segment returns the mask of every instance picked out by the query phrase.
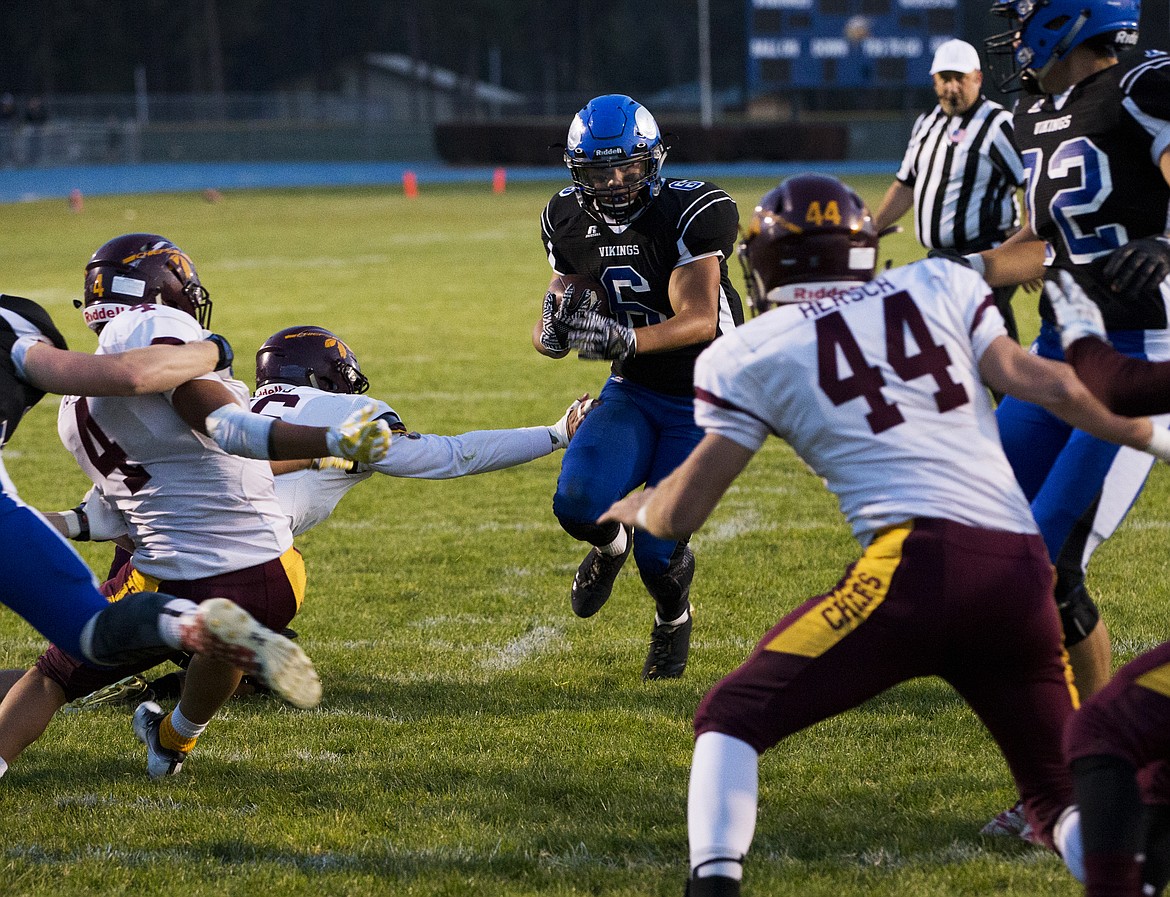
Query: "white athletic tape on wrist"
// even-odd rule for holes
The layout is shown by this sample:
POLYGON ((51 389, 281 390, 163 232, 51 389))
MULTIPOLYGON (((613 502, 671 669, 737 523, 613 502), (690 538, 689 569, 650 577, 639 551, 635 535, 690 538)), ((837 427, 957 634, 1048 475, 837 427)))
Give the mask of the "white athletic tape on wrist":
POLYGON ((637 529, 648 530, 647 507, 644 503, 638 510, 636 514, 634 524, 637 529))
POLYGON ((242 457, 265 460, 270 459, 269 438, 275 419, 254 413, 234 404, 227 404, 217 409, 206 417, 205 424, 209 436, 226 452, 242 457))
POLYGON ((81 516, 76 510, 60 511, 60 516, 66 528, 66 534, 69 539, 76 541, 82 532, 82 525, 81 516))
POLYGON ((1145 451, 1165 461, 1170 461, 1170 431, 1162 427, 1155 425, 1153 428, 1153 435, 1145 451))

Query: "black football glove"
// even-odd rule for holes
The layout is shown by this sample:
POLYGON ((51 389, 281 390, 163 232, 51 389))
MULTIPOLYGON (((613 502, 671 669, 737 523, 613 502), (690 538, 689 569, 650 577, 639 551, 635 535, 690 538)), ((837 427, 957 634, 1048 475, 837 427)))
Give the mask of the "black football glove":
POLYGON ((542 326, 540 340, 541 344, 548 352, 556 357, 562 357, 568 353, 570 348, 567 341, 568 327, 562 316, 558 314, 558 309, 555 294, 550 291, 545 294, 542 306, 542 326))
POLYGON ((563 321, 575 318, 586 312, 600 311, 601 301, 596 290, 585 287, 581 287, 576 283, 569 283, 564 290, 558 316, 563 321))
POLYGON ((1132 292, 1139 294, 1155 289, 1170 273, 1170 240, 1164 237, 1147 237, 1134 240, 1113 251, 1103 269, 1103 275, 1108 280, 1112 291, 1120 293, 1132 292))
POLYGON ((212 333, 204 340, 212 343, 217 346, 219 354, 215 369, 217 371, 225 370, 230 368, 234 360, 234 353, 230 344, 224 336, 216 333, 212 333))
POLYGON ((603 360, 628 359, 636 353, 636 336, 633 328, 621 324, 613 319, 594 311, 585 311, 567 320, 569 326, 568 341, 570 346, 577 349, 580 358, 590 360, 603 360))

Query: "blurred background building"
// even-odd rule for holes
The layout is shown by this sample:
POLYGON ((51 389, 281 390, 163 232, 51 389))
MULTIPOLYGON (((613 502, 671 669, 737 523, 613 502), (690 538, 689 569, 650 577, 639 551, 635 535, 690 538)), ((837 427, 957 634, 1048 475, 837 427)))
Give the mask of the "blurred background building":
MULTIPOLYGON (((935 103, 927 67, 938 43, 956 35, 977 44, 1003 27, 984 0, 468 0, 456 4, 429 0, 8 0, 0 6, 0 167, 180 161, 421 160, 555 164, 568 119, 591 95, 627 92, 649 107, 695 161, 749 158, 898 158, 914 116, 935 103)), ((1143 45, 1167 46, 1167 0, 1143 9, 1143 45)))

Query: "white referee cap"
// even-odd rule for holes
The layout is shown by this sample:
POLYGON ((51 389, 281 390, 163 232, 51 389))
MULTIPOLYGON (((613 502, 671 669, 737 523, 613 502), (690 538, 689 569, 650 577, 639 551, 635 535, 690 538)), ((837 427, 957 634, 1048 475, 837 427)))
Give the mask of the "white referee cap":
POLYGON ((981 70, 981 66, 978 53, 972 45, 962 40, 954 39, 942 43, 937 49, 930 70, 930 75, 945 71, 952 71, 964 74, 981 70))

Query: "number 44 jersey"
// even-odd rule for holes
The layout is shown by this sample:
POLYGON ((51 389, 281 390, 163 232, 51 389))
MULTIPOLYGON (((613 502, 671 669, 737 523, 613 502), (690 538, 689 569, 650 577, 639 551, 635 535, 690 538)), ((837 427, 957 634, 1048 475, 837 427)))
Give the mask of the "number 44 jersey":
MULTIPOLYGON (((1135 52, 1124 55, 1119 63, 1085 78, 1064 94, 1053 97, 1025 97, 1018 101, 1013 117, 1015 134, 1027 171, 1027 212, 1036 233, 1054 248, 1053 266, 1073 270, 1082 286, 1101 307, 1108 330, 1161 329, 1167 327, 1166 301, 1156 289, 1145 295, 1119 295, 1111 291, 1101 272, 1111 252, 1132 240, 1164 234, 1170 220, 1170 188, 1159 168, 1159 159, 1170 143, 1170 55, 1157 51, 1135 52)), ((1054 320, 1046 297, 1041 298, 1041 312, 1046 321, 1054 320)))
MULTIPOLYGON (((134 565, 140 572, 163 581, 188 581, 245 569, 277 558, 293 545, 289 524, 276 499, 273 476, 268 462, 228 455, 209 438, 192 430, 172 407, 172 392, 129 397, 63 398, 58 415, 58 434, 84 471, 123 515, 135 546, 134 565)), ((160 343, 187 343, 208 336, 192 316, 165 306, 141 305, 125 310, 105 326, 99 338, 99 355, 160 343)), ((218 380, 243 402, 248 398, 247 385, 216 372, 199 379, 218 380)))
POLYGON ((788 442, 836 496, 859 541, 866 546, 877 530, 918 517, 943 518, 978 527, 1031 534, 1038 530, 1002 449, 990 398, 978 375, 978 361, 992 341, 1007 334, 987 284, 971 270, 944 259, 929 259, 889 271, 869 282, 796 285, 797 303, 779 306, 718 339, 696 364, 696 420, 701 427, 757 451, 771 431, 788 442))

